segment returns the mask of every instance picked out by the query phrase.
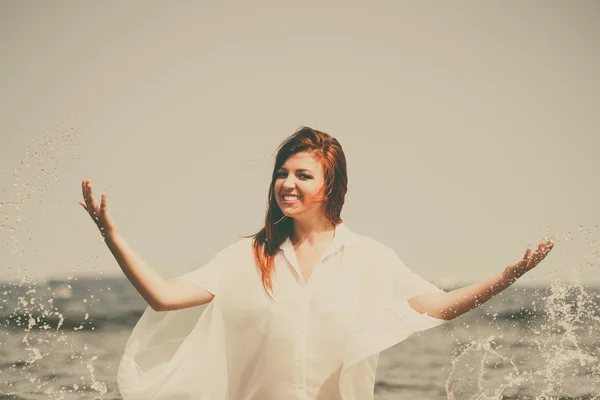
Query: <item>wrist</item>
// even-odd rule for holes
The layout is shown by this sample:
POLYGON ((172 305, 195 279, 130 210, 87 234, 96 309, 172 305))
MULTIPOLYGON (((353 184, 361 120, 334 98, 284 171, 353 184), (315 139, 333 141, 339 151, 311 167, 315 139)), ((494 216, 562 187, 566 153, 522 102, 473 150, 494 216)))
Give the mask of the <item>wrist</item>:
POLYGON ((111 246, 115 244, 121 240, 121 238, 118 232, 111 232, 104 235, 103 236, 104 240, 107 245, 111 246))

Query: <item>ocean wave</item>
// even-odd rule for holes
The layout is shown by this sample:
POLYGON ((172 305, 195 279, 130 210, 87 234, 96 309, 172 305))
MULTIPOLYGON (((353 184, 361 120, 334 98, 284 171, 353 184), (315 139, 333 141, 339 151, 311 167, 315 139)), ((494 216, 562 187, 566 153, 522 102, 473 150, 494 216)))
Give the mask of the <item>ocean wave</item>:
POLYGON ((139 319, 143 313, 143 310, 136 310, 120 314, 114 314, 108 315, 104 314, 89 316, 87 319, 81 315, 71 316, 67 315, 62 317, 56 316, 34 315, 18 313, 0 316, 0 329, 13 331, 36 330, 81 330, 85 331, 92 330, 100 330, 106 328, 116 328, 120 327, 127 328, 131 328, 139 319), (35 322, 33 325, 32 318, 35 322))

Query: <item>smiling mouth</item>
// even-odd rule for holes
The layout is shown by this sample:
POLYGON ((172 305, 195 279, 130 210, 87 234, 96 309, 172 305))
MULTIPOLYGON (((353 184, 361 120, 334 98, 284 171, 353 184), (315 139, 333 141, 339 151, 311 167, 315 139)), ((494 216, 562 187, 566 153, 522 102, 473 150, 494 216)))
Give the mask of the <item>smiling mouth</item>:
POLYGON ((286 204, 291 204, 296 202, 299 201, 300 197, 298 196, 292 196, 284 195, 283 197, 282 195, 283 202, 286 204))

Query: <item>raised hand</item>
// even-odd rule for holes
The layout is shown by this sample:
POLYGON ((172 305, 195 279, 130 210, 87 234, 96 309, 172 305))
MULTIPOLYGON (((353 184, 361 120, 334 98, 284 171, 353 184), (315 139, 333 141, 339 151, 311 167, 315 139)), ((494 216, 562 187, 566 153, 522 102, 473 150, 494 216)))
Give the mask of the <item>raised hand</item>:
POLYGON ((101 202, 99 205, 95 200, 91 183, 91 180, 87 179, 82 181, 82 191, 84 200, 79 202, 89 214, 96 224, 105 240, 108 238, 114 237, 118 232, 115 221, 108 215, 106 194, 104 192, 101 196, 101 202))
POLYGON ((552 240, 548 240, 539 244, 537 248, 534 252, 528 248, 522 257, 507 267, 504 273, 509 279, 514 280, 518 279, 521 276, 538 265, 549 253, 552 249, 555 243, 552 240))

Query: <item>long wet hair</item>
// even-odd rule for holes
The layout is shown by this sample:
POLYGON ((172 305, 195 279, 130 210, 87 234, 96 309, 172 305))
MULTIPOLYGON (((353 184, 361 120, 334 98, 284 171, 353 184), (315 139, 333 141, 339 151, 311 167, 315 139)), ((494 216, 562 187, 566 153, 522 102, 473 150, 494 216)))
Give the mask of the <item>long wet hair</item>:
POLYGON ((275 255, 284 241, 293 234, 293 219, 286 216, 276 202, 276 197, 281 193, 275 193, 275 184, 277 177, 277 172, 291 155, 301 152, 310 152, 323 167, 324 177, 325 215, 329 222, 335 226, 342 222, 340 215, 347 191, 347 174, 346 159, 340 143, 333 137, 323 132, 307 127, 302 127, 282 142, 278 148, 268 195, 268 208, 266 212, 265 226, 253 236, 253 253, 256 264, 262 276, 262 284, 268 296, 273 300, 272 275, 275 255))

